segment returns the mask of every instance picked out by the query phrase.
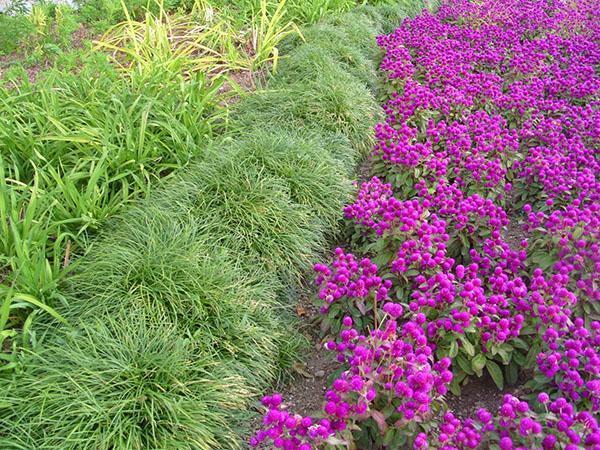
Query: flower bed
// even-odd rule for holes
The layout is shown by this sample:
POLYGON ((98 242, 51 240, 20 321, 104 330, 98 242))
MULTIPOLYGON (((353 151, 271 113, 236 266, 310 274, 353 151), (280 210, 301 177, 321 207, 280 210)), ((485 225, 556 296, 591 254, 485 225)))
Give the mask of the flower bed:
POLYGON ((337 249, 332 262, 315 266, 319 291, 316 301, 323 316, 323 329, 331 339, 325 346, 336 353, 341 366, 326 394, 318 418, 300 417, 287 410, 279 395, 265 397, 266 414, 263 427, 250 443, 288 449, 330 448, 561 449, 600 448, 600 303, 598 246, 600 209, 598 102, 600 58, 598 12, 592 1, 553 2, 540 0, 479 3, 459 0, 444 4, 435 16, 427 13, 405 21, 393 33, 377 38, 384 55, 380 68, 387 75, 385 121, 374 127, 377 141, 372 154, 372 178, 360 184, 355 202, 344 208, 351 235, 348 249, 337 249), (458 396, 462 385, 487 372, 500 390, 527 374, 529 399, 505 395, 499 411, 478 410, 473 418, 459 419, 445 406, 444 396, 449 390, 458 396), (520 239, 514 239, 506 230, 521 226, 520 239))

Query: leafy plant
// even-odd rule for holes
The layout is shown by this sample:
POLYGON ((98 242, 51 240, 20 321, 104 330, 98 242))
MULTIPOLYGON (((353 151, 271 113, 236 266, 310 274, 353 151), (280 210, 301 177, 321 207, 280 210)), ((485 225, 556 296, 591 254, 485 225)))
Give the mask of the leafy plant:
POLYGON ((221 84, 199 74, 190 79, 173 80, 167 87, 162 84, 164 79, 157 73, 141 82, 116 76, 109 67, 99 77, 95 72, 100 66, 85 67, 80 75, 54 71, 35 85, 25 84, 19 87, 18 95, 8 86, 0 89, 0 104, 2 128, 0 135, 0 229, 0 265, 5 273, 5 283, 14 287, 15 291, 33 296, 43 304, 53 307, 62 300, 57 291, 58 283, 69 269, 70 262, 87 249, 89 240, 111 216, 119 212, 124 205, 146 194, 151 183, 186 165, 192 158, 201 152, 206 141, 225 118, 219 102, 221 84))
POLYGON ((127 71, 135 73, 143 78, 157 71, 175 76, 180 74, 187 75, 198 72, 207 74, 239 69, 244 66, 242 56, 236 52, 224 54, 224 50, 233 48, 233 37, 224 22, 215 19, 203 21, 196 20, 197 15, 180 14, 170 15, 160 2, 158 14, 147 11, 142 21, 134 20, 128 10, 127 6, 123 4, 126 20, 109 29, 97 43, 97 48, 111 52, 114 62, 127 71))
POLYGON ((276 9, 272 14, 269 14, 267 6, 267 0, 261 0, 260 7, 260 11, 252 30, 252 45, 253 51, 252 64, 252 68, 256 69, 263 66, 268 63, 272 63, 274 73, 277 69, 277 65, 279 60, 279 51, 277 46, 283 39, 292 34, 300 34, 300 31, 294 22, 290 21, 286 21, 284 15, 286 0, 280 0, 276 9))

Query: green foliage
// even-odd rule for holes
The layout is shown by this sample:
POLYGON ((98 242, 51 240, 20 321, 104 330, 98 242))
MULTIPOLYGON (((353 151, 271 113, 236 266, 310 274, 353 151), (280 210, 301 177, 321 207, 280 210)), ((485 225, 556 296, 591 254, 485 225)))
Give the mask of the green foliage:
POLYGON ((119 448, 138 449, 153 448, 202 449, 224 448, 236 440, 233 428, 237 425, 230 420, 233 413, 239 414, 251 392, 246 389, 242 379, 225 365, 215 364, 210 354, 204 353, 189 339, 181 337, 165 317, 148 315, 129 311, 129 315, 109 316, 89 322, 81 330, 61 333, 41 352, 25 356, 24 369, 8 386, 0 426, 0 443, 3 448, 52 448, 75 449, 119 448))
POLYGON ((186 3, 179 0, 164 0, 160 3, 154 0, 128 0, 125 2, 127 9, 123 8, 124 3, 120 0, 75 0, 78 7, 78 13, 82 21, 92 26, 95 31, 105 31, 113 25, 127 19, 127 11, 133 19, 142 19, 148 10, 154 14, 159 14, 161 7, 167 11, 171 11, 186 3))
POLYGON ((298 275, 300 270, 308 268, 317 251, 323 244, 323 230, 314 219, 310 208, 293 202, 287 181, 265 171, 263 167, 245 166, 234 158, 222 155, 222 150, 211 153, 206 160, 191 167, 187 175, 178 182, 178 189, 169 190, 165 196, 162 207, 171 209, 175 212, 188 211, 194 218, 203 234, 211 236, 211 244, 218 246, 224 246, 237 254, 263 265, 269 270, 298 275))
POLYGON ((373 61, 366 58, 359 50, 340 41, 334 43, 328 43, 326 48, 311 42, 293 49, 287 57, 282 61, 274 86, 310 80, 317 73, 329 70, 332 66, 336 65, 365 84, 369 89, 374 90, 377 79, 377 75, 373 61))
MULTIPOLYGON (((158 73, 142 82, 119 77, 108 67, 90 63, 78 75, 55 70, 33 86, 26 82, 17 89, 9 85, 0 88, 0 282, 14 290, 9 317, 0 330, 6 350, 30 339, 26 327, 33 325, 28 313, 38 308, 49 311, 65 302, 58 285, 69 269, 70 262, 87 248, 89 241, 106 221, 126 204, 146 194, 151 184, 185 165, 202 151, 206 141, 224 118, 219 102, 219 80, 210 82, 201 75, 189 80, 174 77, 165 85, 166 78, 158 73), (24 295, 33 301, 22 301, 24 295), (20 328, 22 336, 15 335, 20 328)), ((14 358, 10 354, 8 367, 14 367, 14 358)))
POLYGON ((295 19, 302 23, 311 24, 317 22, 325 16, 333 13, 337 13, 347 11, 356 6, 356 0, 290 0, 288 5, 289 15, 295 19))
POLYGON ((364 14, 381 27, 381 33, 390 33, 399 26, 403 19, 407 17, 408 13, 401 8, 396 0, 392 2, 386 2, 384 1, 376 5, 361 5, 353 11, 356 13, 364 14))
POLYGON ((73 32, 79 28, 79 23, 74 10, 70 7, 65 5, 59 5, 49 2, 36 2, 31 7, 29 12, 24 9, 13 10, 0 15, 0 55, 18 52, 27 63, 31 64, 51 61, 70 46, 73 32))
POLYGON ((315 75, 312 80, 300 81, 278 89, 255 93, 238 106, 237 126, 244 128, 256 122, 286 124, 293 123, 296 127, 319 128, 327 132, 341 132, 349 138, 351 144, 362 151, 366 151, 371 145, 372 126, 376 120, 379 110, 366 86, 339 67, 333 66, 322 72, 315 75))
POLYGON ((252 69, 257 69, 271 62, 273 71, 276 71, 279 58, 278 44, 289 35, 294 35, 299 34, 299 30, 295 23, 285 18, 285 11, 286 4, 285 0, 280 1, 276 9, 270 14, 267 0, 261 0, 260 6, 260 10, 254 22, 256 22, 252 29, 253 56, 252 59, 252 69))
POLYGON ((351 183, 344 175, 343 163, 330 154, 326 144, 317 135, 310 136, 294 131, 262 124, 247 131, 244 137, 231 147, 231 157, 241 167, 254 167, 279 178, 286 184, 292 201, 309 209, 318 227, 324 230, 336 229, 341 216, 342 208, 350 200, 351 183))
POLYGON ((14 16, 0 13, 0 55, 6 55, 11 53, 16 50, 21 43, 34 32, 34 28, 30 21, 24 15, 18 15, 14 16))
MULTIPOLYGON (((342 44, 355 46, 367 58, 372 61, 375 61, 380 51, 377 45, 374 45, 377 36, 380 31, 379 25, 374 22, 365 14, 350 12, 345 14, 333 15, 324 19, 323 25, 331 24, 336 30, 342 30, 347 39, 342 44)), ((337 42, 337 46, 343 42, 337 42)))
POLYGON ((259 384, 274 377, 278 348, 275 343, 281 336, 281 325, 273 316, 278 279, 239 259, 234 259, 226 249, 212 246, 210 236, 204 233, 194 217, 188 214, 169 211, 151 202, 128 212, 114 228, 110 229, 81 262, 76 273, 69 280, 68 308, 64 311, 68 318, 86 320, 106 314, 113 316, 123 311, 142 309, 167 317, 180 328, 183 335, 191 336, 198 345, 216 357, 234 359, 246 376, 259 384))

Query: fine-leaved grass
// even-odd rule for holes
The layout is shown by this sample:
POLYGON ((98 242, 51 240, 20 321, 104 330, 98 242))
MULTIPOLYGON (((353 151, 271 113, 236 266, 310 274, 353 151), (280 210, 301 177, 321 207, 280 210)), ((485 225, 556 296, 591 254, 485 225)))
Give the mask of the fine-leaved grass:
POLYGON ((6 388, 0 424, 0 444, 1 448, 72 449, 209 449, 229 447, 236 441, 234 430, 236 425, 231 419, 232 414, 239 415, 251 393, 242 378, 224 364, 217 363, 210 354, 202 352, 193 341, 180 335, 166 317, 129 311, 127 315, 103 316, 101 320, 92 320, 76 331, 61 332, 39 353, 24 356, 25 371, 19 373, 6 388))
POLYGON ((291 200, 295 203, 307 207, 314 218, 315 222, 320 223, 319 227, 326 231, 336 229, 341 216, 342 207, 348 202, 352 183, 345 177, 343 165, 332 155, 324 142, 315 135, 310 136, 284 127, 261 124, 248 130, 230 149, 231 156, 240 167, 256 167, 281 179, 288 187, 291 200))
POLYGON ((346 135, 352 144, 362 151, 366 151, 371 146, 372 125, 376 120, 379 110, 366 86, 339 67, 334 66, 316 75, 312 80, 295 82, 285 87, 254 94, 239 105, 237 119, 233 126, 244 128, 254 123, 271 123, 286 124, 293 123, 296 127, 320 128, 328 132, 340 132, 346 135))

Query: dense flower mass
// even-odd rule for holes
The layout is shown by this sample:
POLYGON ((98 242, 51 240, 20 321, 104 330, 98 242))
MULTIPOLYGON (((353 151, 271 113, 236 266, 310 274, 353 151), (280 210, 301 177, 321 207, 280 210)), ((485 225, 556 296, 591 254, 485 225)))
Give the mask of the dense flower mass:
POLYGON ((594 0, 505 0, 498 3, 455 0, 444 3, 436 14, 426 13, 405 21, 391 34, 377 37, 384 54, 381 67, 392 92, 384 103, 385 120, 375 127, 376 142, 372 155, 372 177, 360 184, 355 201, 343 210, 351 231, 352 254, 338 248, 332 263, 315 265, 321 310, 331 340, 325 346, 336 353, 342 371, 326 394, 320 420, 297 417, 281 410, 281 399, 264 401, 269 410, 256 441, 273 443, 276 448, 317 448, 327 445, 456 450, 481 448, 520 449, 600 449, 600 282, 600 100, 600 10, 594 0), (458 394, 464 381, 487 372, 499 387, 515 382, 525 368, 533 380, 525 386, 537 401, 530 402, 507 395, 498 411, 478 410, 472 418, 460 419, 446 409, 443 398, 448 390, 458 394))
POLYGON ((600 411, 600 322, 592 322, 589 329, 584 326, 583 318, 577 318, 572 325, 565 328, 548 328, 543 336, 543 351, 537 355, 537 364, 540 372, 551 381, 551 386, 561 392, 573 401, 578 402, 585 402, 592 411, 596 412, 600 411))

